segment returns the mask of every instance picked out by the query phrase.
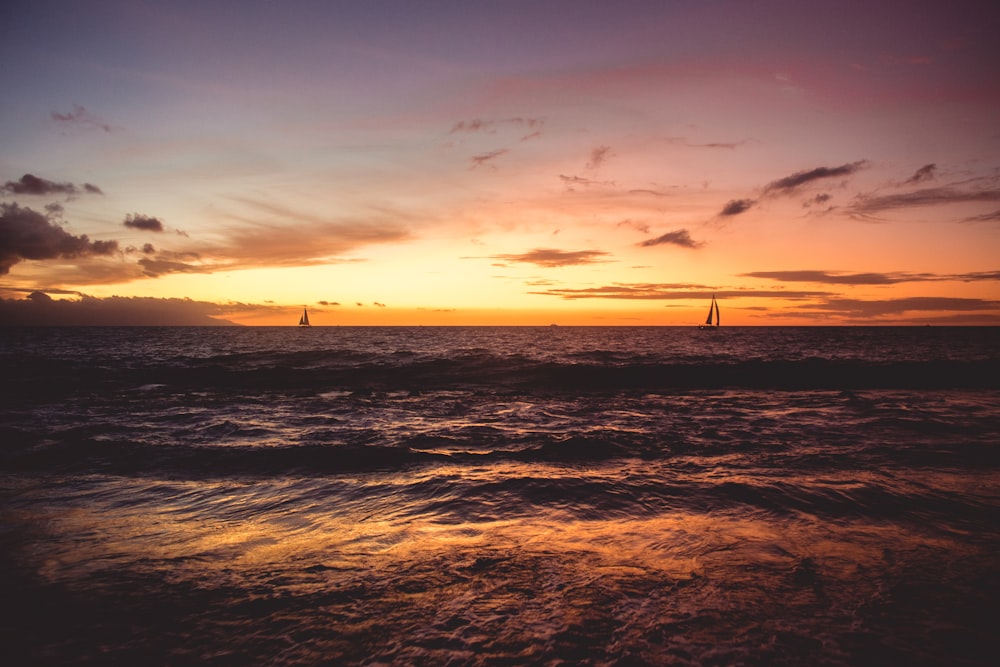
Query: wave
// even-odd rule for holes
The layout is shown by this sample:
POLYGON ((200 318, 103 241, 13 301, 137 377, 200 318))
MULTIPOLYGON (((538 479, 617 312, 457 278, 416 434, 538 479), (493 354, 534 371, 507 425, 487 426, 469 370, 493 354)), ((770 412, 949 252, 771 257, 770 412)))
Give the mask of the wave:
POLYGON ((693 389, 895 389, 1000 388, 1000 360, 873 362, 823 359, 672 362, 642 357, 615 355, 606 359, 574 362, 541 361, 523 356, 477 351, 444 357, 409 354, 374 355, 355 352, 312 352, 233 355, 131 366, 96 366, 88 362, 25 357, 4 360, 9 375, 2 391, 12 398, 67 394, 75 391, 157 389, 176 391, 262 391, 313 392, 340 390, 358 393, 401 390, 414 393, 451 388, 483 388, 499 390, 572 392, 669 391, 693 389))

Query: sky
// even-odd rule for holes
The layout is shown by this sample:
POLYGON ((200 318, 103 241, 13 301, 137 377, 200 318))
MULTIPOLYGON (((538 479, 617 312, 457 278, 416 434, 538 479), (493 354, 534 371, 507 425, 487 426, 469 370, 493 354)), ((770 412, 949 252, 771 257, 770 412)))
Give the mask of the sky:
POLYGON ((1000 324, 1000 7, 995 2, 591 1, 98 0, 5 2, 0 10, 0 86, 0 323, 295 325, 304 306, 315 325, 692 325, 702 321, 715 294, 725 325, 1000 324))

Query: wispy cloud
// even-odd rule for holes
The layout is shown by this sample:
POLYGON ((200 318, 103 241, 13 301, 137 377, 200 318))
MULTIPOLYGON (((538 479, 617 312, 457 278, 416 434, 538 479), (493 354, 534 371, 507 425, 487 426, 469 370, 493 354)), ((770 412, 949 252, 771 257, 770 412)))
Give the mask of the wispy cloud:
POLYGON ((612 187, 616 184, 612 181, 605 181, 587 178, 580 176, 572 176, 561 174, 558 176, 568 190, 573 191, 579 188, 606 187, 612 187))
POLYGON ((971 223, 989 222, 996 221, 1000 221, 1000 209, 995 211, 983 214, 967 217, 960 222, 971 223))
POLYGON ((850 213, 859 217, 868 217, 884 212, 903 208, 933 206, 975 202, 1000 202, 1000 188, 992 187, 977 189, 964 189, 950 186, 926 188, 908 192, 885 195, 858 195, 848 209, 850 213))
POLYGON ((53 111, 50 115, 51 119, 61 126, 73 128, 88 129, 97 129, 107 133, 112 132, 112 127, 100 117, 90 112, 84 107, 80 105, 73 105, 72 111, 67 113, 62 113, 53 111))
POLYGON ((181 273, 211 273, 220 267, 202 263, 200 255, 193 252, 181 252, 161 251, 152 258, 145 257, 138 260, 137 264, 141 267, 144 275, 148 277, 157 277, 168 274, 181 273))
POLYGON ((937 164, 931 163, 920 168, 908 179, 903 183, 908 184, 916 184, 931 180, 935 177, 936 165, 937 164))
POLYGON ((597 170, 613 156, 614 154, 610 146, 599 146, 591 150, 585 168, 589 170, 597 170))
POLYGON ((688 248, 698 248, 704 245, 704 243, 693 240, 686 229, 679 229, 664 234, 655 238, 645 240, 638 244, 640 247, 649 247, 667 244, 688 248))
POLYGON ((830 296, 831 292, 817 291, 754 290, 724 291, 703 285, 682 283, 665 284, 653 283, 615 283, 611 285, 589 288, 554 288, 542 291, 535 291, 529 293, 557 297, 567 300, 590 299, 645 300, 701 300, 708 299, 715 295, 720 299, 734 298, 777 297, 788 299, 804 299, 830 296))
POLYGON ((630 219, 626 219, 619 222, 616 226, 621 227, 630 227, 644 234, 650 233, 650 227, 647 223, 630 219))
POLYGON ((366 245, 403 241, 409 239, 411 235, 404 222, 415 217, 408 212, 389 210, 376 210, 368 214, 339 217, 313 213, 263 200, 237 198, 247 209, 244 213, 230 213, 230 217, 242 223, 227 229, 223 241, 213 245, 191 246, 205 256, 237 266, 297 266, 338 261, 356 261, 342 258, 347 254, 366 245))
POLYGON ((544 124, 544 120, 539 118, 512 117, 503 119, 483 119, 477 118, 469 120, 462 120, 455 123, 450 130, 448 134, 479 133, 495 134, 498 130, 511 127, 519 128, 536 132, 540 131, 544 124))
POLYGON ((506 262, 527 263, 550 268, 597 263, 609 260, 603 259, 610 254, 603 251, 586 250, 580 251, 568 251, 553 249, 540 248, 518 254, 504 254, 494 255, 489 258, 502 260, 506 262))
POLYGON ((1 189, 6 193, 21 195, 62 195, 73 196, 81 193, 94 194, 103 194, 100 188, 95 185, 88 183, 78 186, 70 182, 58 183, 29 174, 25 174, 17 181, 7 181, 1 189))
POLYGON ((665 140, 671 144, 692 148, 699 148, 718 149, 733 150, 738 147, 746 144, 749 141, 745 140, 730 142, 716 142, 694 143, 687 139, 682 137, 670 137, 665 140))
MULTIPOLYGON (((790 175, 770 182, 763 187, 761 196, 757 199, 745 198, 735 199, 728 201, 717 215, 720 219, 740 215, 756 205, 762 200, 794 193, 801 187, 813 182, 831 178, 848 176, 867 167, 869 163, 866 159, 834 167, 819 167, 794 173, 790 175)), ((829 194, 819 194, 804 203, 805 208, 816 204, 825 204, 830 198, 829 194)))
POLYGON ((861 319, 868 319, 886 316, 896 316, 918 312, 996 312, 1000 307, 1000 301, 975 298, 941 297, 918 296, 904 298, 880 300, 871 300, 836 298, 828 298, 817 304, 804 307, 807 310, 834 313, 840 316, 861 319))
POLYGON ((886 273, 848 273, 817 270, 798 270, 794 271, 762 271, 740 274, 741 277, 762 278, 785 282, 805 282, 823 284, 856 285, 888 285, 912 282, 931 282, 954 281, 966 282, 985 281, 1000 281, 1000 271, 976 272, 961 274, 911 273, 894 272, 886 273))
POLYGON ((498 149, 470 157, 471 169, 475 169, 481 167, 490 163, 497 158, 510 152, 509 149, 498 149))
POLYGON ((107 255, 118 251, 118 241, 91 241, 87 235, 75 236, 70 234, 48 217, 29 208, 23 208, 12 202, 12 204, 0 204, 0 274, 8 274, 12 266, 23 260, 47 260, 61 258, 73 258, 91 255, 107 255))

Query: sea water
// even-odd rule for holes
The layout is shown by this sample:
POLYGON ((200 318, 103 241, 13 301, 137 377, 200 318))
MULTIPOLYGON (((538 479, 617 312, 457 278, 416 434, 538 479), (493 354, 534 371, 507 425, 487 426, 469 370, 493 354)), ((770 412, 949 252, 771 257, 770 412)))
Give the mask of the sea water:
POLYGON ((994 328, 865 328, 473 327, 292 328, 0 328, 3 409, 0 413, 0 556, 5 664, 658 665, 752 664, 785 665, 981 665, 997 660, 996 613, 1000 580, 1000 332, 994 328))

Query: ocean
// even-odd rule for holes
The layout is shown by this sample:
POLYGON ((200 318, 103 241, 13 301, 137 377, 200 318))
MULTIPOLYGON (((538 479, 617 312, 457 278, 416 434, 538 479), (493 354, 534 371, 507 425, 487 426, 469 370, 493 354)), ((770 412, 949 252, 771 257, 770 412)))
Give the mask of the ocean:
POLYGON ((773 328, 578 327, 26 328, 0 328, 3 409, 0 413, 0 628, 5 665, 990 665, 1000 653, 996 622, 1000 590, 1000 338, 998 328, 901 327, 773 328))

